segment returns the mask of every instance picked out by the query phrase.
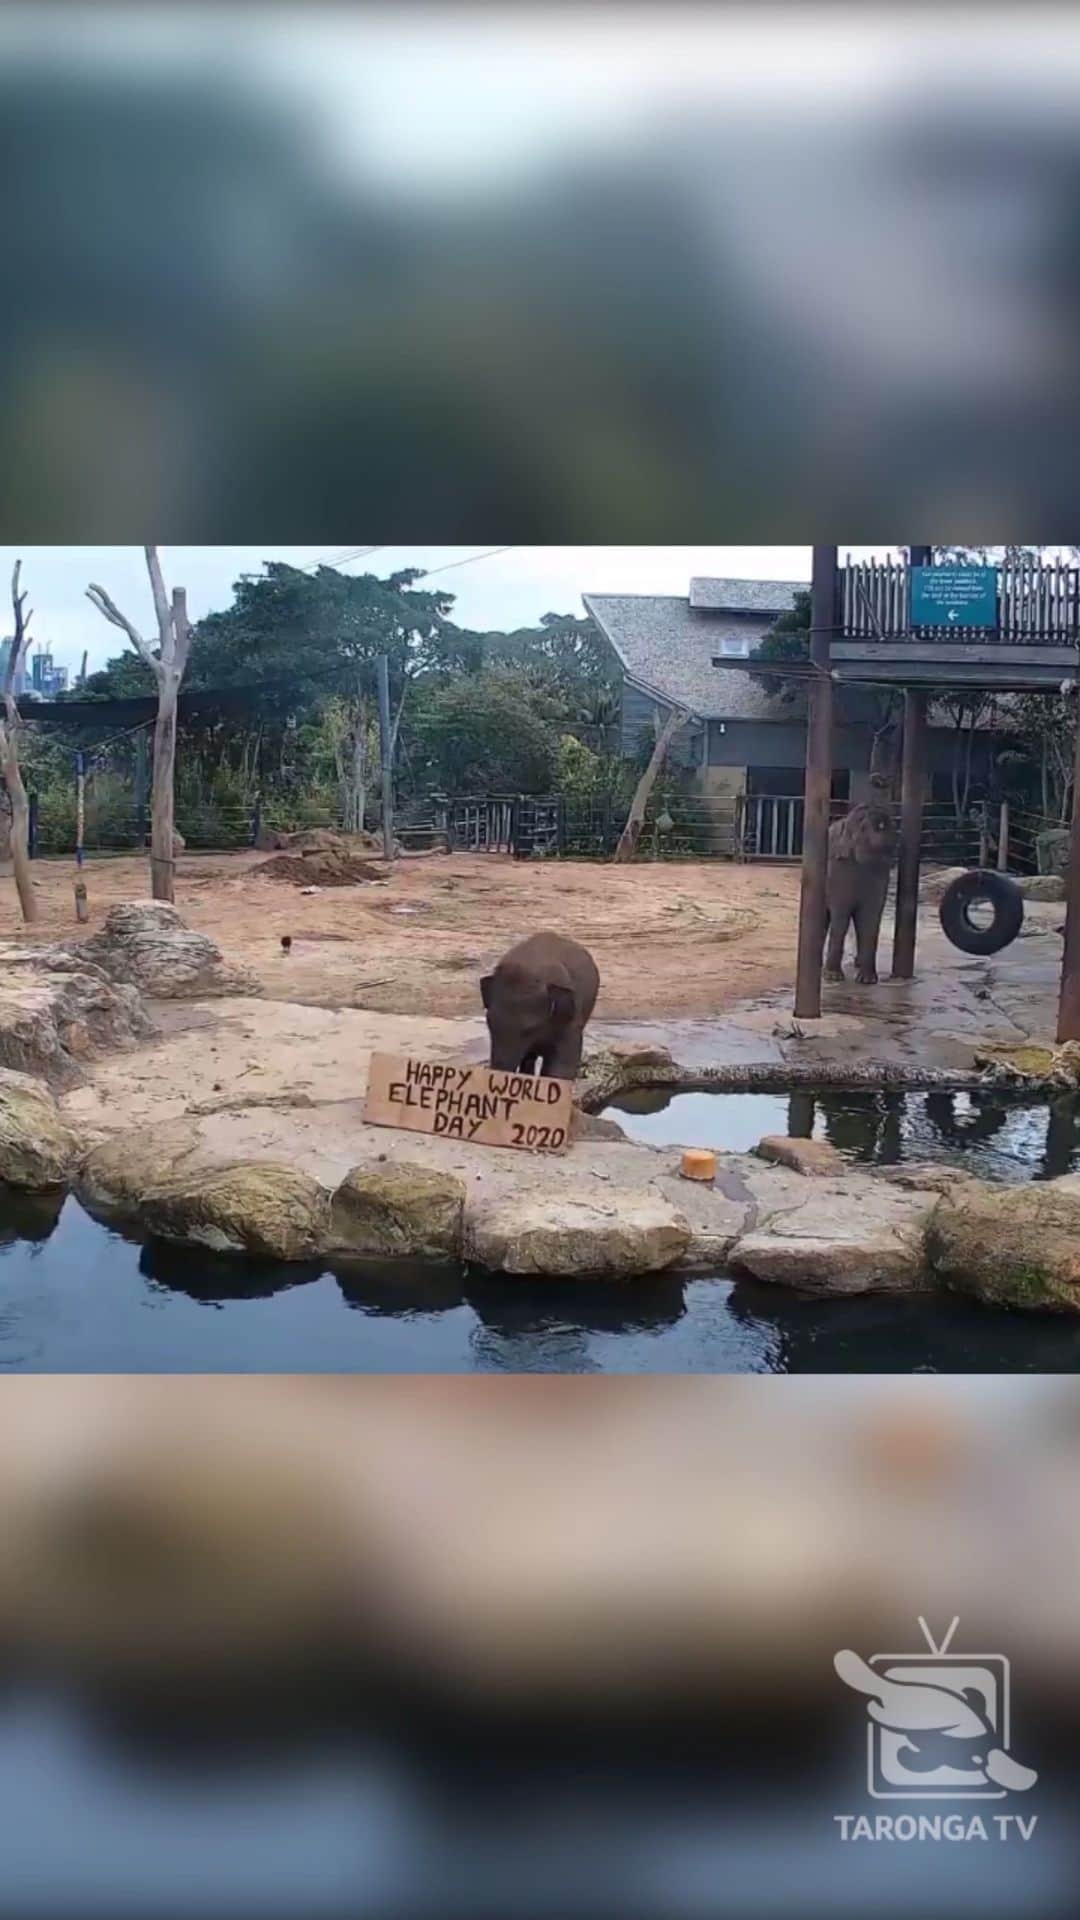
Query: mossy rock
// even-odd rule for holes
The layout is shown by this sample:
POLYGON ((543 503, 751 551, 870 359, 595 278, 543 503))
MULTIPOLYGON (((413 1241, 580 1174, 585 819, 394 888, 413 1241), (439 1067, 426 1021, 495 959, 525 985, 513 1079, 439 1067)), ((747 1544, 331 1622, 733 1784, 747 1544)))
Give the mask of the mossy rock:
POLYGON ((181 1166, 199 1144, 198 1128, 191 1120, 181 1120, 155 1129, 137 1128, 114 1135, 94 1146, 85 1158, 76 1180, 76 1192, 81 1202, 92 1212, 123 1217, 136 1216, 144 1194, 177 1174, 181 1166))
POLYGON ((331 1203, 330 1243, 335 1251, 359 1255, 382 1256, 410 1255, 425 1258, 453 1258, 460 1254, 465 1183, 451 1174, 412 1163, 381 1163, 353 1168, 334 1193, 331 1203))
POLYGON ((1054 1050, 1048 1046, 1000 1043, 981 1046, 974 1055, 977 1066, 993 1065, 1005 1067, 1022 1076, 1043 1080, 1051 1073, 1054 1060, 1054 1050))
POLYGON ((936 1273, 950 1287, 974 1295, 989 1304, 1027 1310, 1080 1313, 1080 1177, 1071 1175, 1055 1181, 1034 1183, 1028 1186, 999 1188, 976 1182, 965 1183, 941 1198, 931 1218, 927 1235, 927 1254, 936 1273))
POLYGON ((137 1217, 152 1234, 177 1243, 203 1245, 217 1252, 234 1252, 271 1260, 290 1261, 312 1259, 325 1248, 329 1218, 329 1194, 310 1177, 287 1165, 271 1162, 239 1162, 184 1170, 143 1194, 137 1217))
POLYGON ((34 1191, 64 1186, 73 1175, 81 1156, 81 1145, 77 1135, 65 1121, 49 1089, 36 1077, 9 1069, 0 1069, 0 1179, 13 1187, 34 1191))

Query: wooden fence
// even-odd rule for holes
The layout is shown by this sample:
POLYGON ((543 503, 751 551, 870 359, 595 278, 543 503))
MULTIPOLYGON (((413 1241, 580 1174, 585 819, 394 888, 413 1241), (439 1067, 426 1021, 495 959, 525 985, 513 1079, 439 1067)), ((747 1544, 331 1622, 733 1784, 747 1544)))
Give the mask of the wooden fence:
MULTIPOLYGON (((980 641, 995 640, 1004 645, 1041 644, 1076 645, 1080 639, 1080 569, 1063 562, 1022 561, 998 564, 997 624, 993 629, 958 629, 944 625, 917 629, 919 639, 956 641, 969 637, 980 641)), ((843 638, 861 640, 910 638, 910 570, 905 560, 853 562, 849 558, 840 571, 840 626, 843 638)))

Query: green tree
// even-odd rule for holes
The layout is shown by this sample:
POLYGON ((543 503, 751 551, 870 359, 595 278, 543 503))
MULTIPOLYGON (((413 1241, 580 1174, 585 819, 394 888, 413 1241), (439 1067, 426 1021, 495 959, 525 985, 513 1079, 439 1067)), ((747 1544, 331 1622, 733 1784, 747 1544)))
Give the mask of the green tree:
POLYGON ((794 594, 792 608, 780 614, 750 656, 772 670, 760 673, 751 672, 752 679, 773 697, 791 705, 805 697, 809 672, 809 647, 811 616, 811 596, 808 590, 799 590, 794 594), (790 675, 785 675, 781 670, 787 664, 796 670, 790 675))
POLYGON ((472 675, 458 677, 427 691, 417 718, 416 732, 425 767, 438 787, 452 795, 473 792, 544 792, 552 786, 558 741, 557 716, 549 694, 533 686, 521 673, 493 666, 472 675))

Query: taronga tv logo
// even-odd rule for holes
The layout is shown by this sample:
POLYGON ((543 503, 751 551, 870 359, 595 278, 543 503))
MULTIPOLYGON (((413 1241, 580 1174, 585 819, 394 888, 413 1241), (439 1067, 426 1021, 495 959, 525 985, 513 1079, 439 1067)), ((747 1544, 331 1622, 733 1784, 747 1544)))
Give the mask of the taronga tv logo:
MULTIPOLYGON (((965 1654, 949 1651, 959 1623, 955 1618, 943 1640, 936 1644, 923 1618, 918 1619, 929 1651, 872 1654, 867 1660, 852 1650, 840 1650, 833 1660, 839 1678, 866 1701, 866 1789, 873 1800, 908 1802, 1000 1801, 1029 1792, 1038 1776, 1011 1753, 1009 1660, 1001 1654, 965 1654)), ((950 1816, 835 1816, 844 1839, 992 1838, 986 1822, 976 1814, 950 1816)), ((1030 1839, 1038 1817, 998 1813, 989 1822, 1000 1838, 1030 1839)))

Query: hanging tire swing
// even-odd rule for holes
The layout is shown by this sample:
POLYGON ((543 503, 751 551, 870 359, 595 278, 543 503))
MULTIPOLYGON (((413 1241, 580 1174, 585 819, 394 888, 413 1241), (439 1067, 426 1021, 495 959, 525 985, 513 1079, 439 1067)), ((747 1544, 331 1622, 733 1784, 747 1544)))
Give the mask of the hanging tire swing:
POLYGON ((1001 951, 1017 937, 1023 924, 1024 912, 1023 897, 1015 881, 1005 874, 993 870, 977 869, 961 875, 949 885, 942 896, 939 911, 942 928, 950 942, 965 954, 985 957, 1001 951), (973 917, 973 909, 989 907, 993 915, 988 925, 973 917))

